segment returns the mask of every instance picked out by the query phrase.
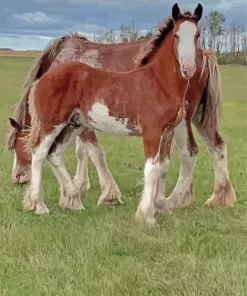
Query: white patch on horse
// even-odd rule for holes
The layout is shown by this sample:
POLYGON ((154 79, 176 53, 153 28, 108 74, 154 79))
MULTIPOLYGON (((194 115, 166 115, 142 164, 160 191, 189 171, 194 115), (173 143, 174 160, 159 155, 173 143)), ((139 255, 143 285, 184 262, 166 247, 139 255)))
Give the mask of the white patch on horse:
POLYGON ((108 107, 101 103, 98 102, 92 105, 91 111, 88 112, 88 116, 90 117, 89 121, 89 125, 93 128, 102 132, 121 135, 128 135, 132 133, 132 132, 128 127, 127 129, 128 119, 126 118, 120 119, 114 116, 110 116, 108 107))
POLYGON ((146 188, 144 189, 144 193, 142 203, 142 208, 144 211, 145 212, 149 207, 153 207, 153 202, 154 192, 157 190, 154 190, 155 183, 158 182, 159 177, 161 172, 160 163, 158 162, 154 159, 148 159, 146 162, 144 170, 145 182, 146 188))
POLYGON ((17 162, 17 160, 16 151, 14 154, 14 158, 12 172, 12 177, 14 178, 15 177, 14 174, 17 162))
POLYGON ((95 49, 90 49, 92 50, 88 50, 82 54, 81 59, 80 57, 79 61, 84 63, 92 67, 96 68, 101 69, 103 68, 99 61, 99 51, 95 49))
POLYGON ((195 35, 197 31, 197 29, 196 25, 192 22, 188 21, 184 21, 184 22, 180 24, 179 29, 176 34, 179 36, 178 53, 180 64, 182 59, 187 58, 195 60, 195 35))
POLYGON ((76 52, 74 48, 65 48, 63 49, 62 49, 56 57, 54 61, 51 66, 52 67, 53 67, 62 62, 70 61, 72 60, 76 60, 76 52))
POLYGON ((161 173, 165 170, 163 166, 167 165, 164 163, 160 163, 157 159, 157 155, 155 158, 151 158, 146 160, 144 171, 144 189, 141 200, 138 206, 138 208, 136 214, 136 219, 140 219, 144 218, 148 224, 154 224, 155 222, 155 217, 154 219, 155 211, 155 206, 154 204, 157 197, 159 186, 159 180, 161 176, 161 173))
POLYGON ((62 123, 54 127, 54 128, 51 134, 45 136, 41 143, 37 147, 33 149, 32 154, 32 175, 30 189, 27 193, 24 203, 24 207, 28 210, 36 208, 36 214, 41 214, 50 213, 44 202, 42 192, 42 172, 45 161, 48 155, 49 150, 54 141, 59 134, 66 125, 66 124, 62 123))

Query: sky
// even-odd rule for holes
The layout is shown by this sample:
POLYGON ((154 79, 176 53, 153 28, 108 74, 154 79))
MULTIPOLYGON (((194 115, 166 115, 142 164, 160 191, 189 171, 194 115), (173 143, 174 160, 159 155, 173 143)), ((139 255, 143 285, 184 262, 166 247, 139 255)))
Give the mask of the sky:
MULTIPOLYGON (((90 37, 102 30, 111 29, 118 31, 121 24, 130 25, 133 23, 138 30, 152 29, 158 23, 165 18, 171 15, 171 8, 175 2, 170 0, 7 0, 2 3, 0 9, 0 48, 11 48, 17 50, 35 49, 37 50, 42 49, 53 39, 68 33, 68 31, 78 31, 90 37)), ((242 20, 246 22, 247 16, 247 7, 246 0, 207 0, 200 2, 204 8, 205 15, 212 10, 219 10, 225 14, 229 22, 237 20, 242 20)), ((178 2, 180 9, 193 11, 198 4, 198 0, 182 0, 178 2)))

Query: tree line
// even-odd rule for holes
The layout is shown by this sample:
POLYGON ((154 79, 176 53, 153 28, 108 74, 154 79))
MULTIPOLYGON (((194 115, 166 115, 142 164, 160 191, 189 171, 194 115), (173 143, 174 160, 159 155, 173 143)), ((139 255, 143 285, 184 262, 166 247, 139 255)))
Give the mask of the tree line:
MULTIPOLYGON (((239 20, 228 22, 224 14, 218 11, 212 11, 200 21, 200 28, 201 32, 200 39, 200 46, 204 49, 211 49, 215 51, 218 57, 218 62, 221 64, 240 64, 247 65, 247 39, 246 24, 239 20)), ((152 36, 154 28, 143 31, 139 31, 133 23, 129 26, 121 25, 118 33, 111 29, 99 32, 94 35, 94 41, 100 43, 106 43, 129 42, 143 39, 147 39, 152 36)))

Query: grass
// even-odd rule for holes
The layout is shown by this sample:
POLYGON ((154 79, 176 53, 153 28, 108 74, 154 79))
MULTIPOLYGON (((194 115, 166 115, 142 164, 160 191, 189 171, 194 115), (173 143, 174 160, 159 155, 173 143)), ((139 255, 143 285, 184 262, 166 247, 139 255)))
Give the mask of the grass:
MULTIPOLYGON (((213 190, 213 172, 211 160, 199 137, 200 152, 194 177, 195 204, 189 208, 175 211, 172 216, 161 216, 158 220, 159 227, 149 230, 140 227, 135 222, 134 215, 138 202, 140 188, 135 187, 137 179, 142 173, 144 161, 141 139, 99 136, 100 142, 106 154, 109 166, 123 194, 124 205, 116 207, 97 207, 96 203, 100 193, 96 172, 90 162, 90 170, 91 190, 85 194, 86 211, 80 213, 62 210, 58 207, 59 187, 49 167, 45 168, 44 179, 45 201, 52 213, 48 216, 38 217, 30 213, 24 213, 22 209, 23 192, 27 186, 16 186, 12 184, 11 175, 13 157, 11 153, 4 153, 4 140, 8 125, 7 119, 13 112, 11 106, 18 101, 23 77, 33 62, 33 58, 22 58, 0 57, 0 103, 1 107, 0 158, 0 296, 24 295, 109 296, 164 296, 245 296, 247 287, 247 253, 246 249, 247 225, 247 215, 246 158, 247 152, 246 109, 247 89, 246 84, 247 68, 238 66, 222 66, 224 97, 224 106, 221 130, 228 145, 229 172, 238 197, 235 208, 211 210, 202 206, 213 190)), ((174 149, 167 184, 167 195, 171 192, 177 180, 179 168, 178 155, 174 149)), ((66 162, 71 173, 75 173, 75 157, 72 146, 66 155, 66 162)))
POLYGON ((7 56, 16 57, 35 57, 39 55, 40 53, 40 51, 32 50, 21 51, 11 50, 4 50, 0 48, 0 57, 9 57, 7 56))

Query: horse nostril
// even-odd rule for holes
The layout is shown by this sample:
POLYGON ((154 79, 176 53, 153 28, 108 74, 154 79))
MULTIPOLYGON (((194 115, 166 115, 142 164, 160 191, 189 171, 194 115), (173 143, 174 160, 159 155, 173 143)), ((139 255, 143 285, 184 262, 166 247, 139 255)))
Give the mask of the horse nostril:
POLYGON ((20 174, 16 174, 16 179, 18 179, 19 180, 21 176, 20 174))
POLYGON ((187 71, 185 70, 183 70, 184 75, 187 75, 187 71))

